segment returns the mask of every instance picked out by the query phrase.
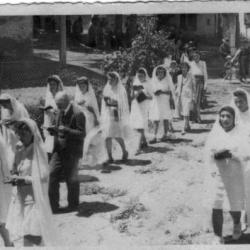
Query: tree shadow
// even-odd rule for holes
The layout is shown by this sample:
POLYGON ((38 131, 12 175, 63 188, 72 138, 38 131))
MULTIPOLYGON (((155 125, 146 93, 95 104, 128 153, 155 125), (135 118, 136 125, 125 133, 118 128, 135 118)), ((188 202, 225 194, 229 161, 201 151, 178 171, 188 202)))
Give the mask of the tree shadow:
POLYGON ((201 124, 213 124, 215 121, 215 119, 208 119, 207 120, 203 120, 202 119, 201 124))
POLYGON ((228 235, 224 237, 224 239, 225 243, 223 243, 227 245, 238 244, 250 244, 250 235, 249 233, 247 234, 242 234, 242 235, 239 240, 234 240, 232 239, 232 235, 228 235))
POLYGON ((153 152, 160 153, 167 153, 168 151, 172 151, 174 150, 169 148, 163 147, 162 147, 154 146, 156 147, 152 146, 148 146, 145 150, 144 148, 144 152, 145 154, 150 153, 155 153, 153 152))
POLYGON ((120 164, 124 164, 130 166, 145 166, 151 164, 152 162, 151 160, 135 159, 129 159, 125 161, 117 161, 118 165, 120 162, 120 164))
POLYGON ((113 211, 119 208, 119 207, 113 204, 102 202, 98 202, 99 201, 95 202, 83 202, 79 205, 78 210, 77 216, 82 217, 89 217, 94 214, 99 213, 104 213, 113 211))
POLYGON ((96 182, 100 180, 97 178, 97 177, 89 175, 80 175, 82 174, 78 175, 78 182, 82 183, 91 182, 96 182))
POLYGON ((103 164, 101 170, 102 170, 101 173, 111 173, 113 171, 117 171, 122 169, 123 168, 117 165, 109 164, 103 164))
POLYGON ((187 133, 196 134, 205 133, 211 131, 208 129, 192 129, 187 133))
POLYGON ((193 141, 192 139, 180 138, 177 138, 173 139, 169 139, 164 142, 169 142, 173 144, 184 143, 189 143, 193 141))

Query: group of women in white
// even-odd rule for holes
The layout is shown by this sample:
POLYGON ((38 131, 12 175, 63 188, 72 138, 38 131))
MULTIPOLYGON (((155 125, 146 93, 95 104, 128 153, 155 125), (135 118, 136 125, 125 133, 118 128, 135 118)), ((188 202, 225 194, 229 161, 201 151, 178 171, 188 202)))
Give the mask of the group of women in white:
POLYGON ((234 91, 232 95, 232 101, 228 105, 221 108, 219 112, 218 117, 207 139, 205 150, 207 173, 205 185, 205 195, 204 195, 206 207, 212 209, 212 223, 215 235, 219 237, 220 241, 223 242, 223 211, 230 211, 233 221, 233 228, 232 239, 237 240, 241 237, 242 233, 250 224, 250 161, 250 103, 249 94, 243 89, 239 88, 234 91))

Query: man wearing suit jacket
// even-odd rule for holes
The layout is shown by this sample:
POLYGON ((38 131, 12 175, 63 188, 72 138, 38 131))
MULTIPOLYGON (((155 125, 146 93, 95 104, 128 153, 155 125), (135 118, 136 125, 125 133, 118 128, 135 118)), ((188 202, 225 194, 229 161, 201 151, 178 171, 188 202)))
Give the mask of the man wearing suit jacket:
POLYGON ((49 194, 50 202, 53 213, 60 212, 59 203, 59 194, 60 180, 63 172, 66 181, 68 192, 68 210, 72 211, 78 208, 79 202, 79 197, 80 185, 78 179, 78 166, 79 160, 82 156, 83 148, 83 143, 85 135, 85 116, 80 110, 78 106, 71 102, 68 95, 64 92, 58 92, 55 98, 59 111, 56 117, 56 122, 54 131, 52 133, 55 137, 55 143, 54 148, 50 162, 51 169, 49 185, 49 194))

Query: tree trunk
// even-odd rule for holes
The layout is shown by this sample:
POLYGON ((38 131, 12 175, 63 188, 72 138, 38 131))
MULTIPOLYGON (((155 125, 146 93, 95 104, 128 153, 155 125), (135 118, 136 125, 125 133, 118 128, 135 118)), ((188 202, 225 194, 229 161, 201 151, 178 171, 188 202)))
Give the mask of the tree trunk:
POLYGON ((66 16, 60 16, 60 49, 59 53, 60 61, 60 65, 61 67, 65 67, 66 65, 66 51, 67 47, 66 36, 66 16))

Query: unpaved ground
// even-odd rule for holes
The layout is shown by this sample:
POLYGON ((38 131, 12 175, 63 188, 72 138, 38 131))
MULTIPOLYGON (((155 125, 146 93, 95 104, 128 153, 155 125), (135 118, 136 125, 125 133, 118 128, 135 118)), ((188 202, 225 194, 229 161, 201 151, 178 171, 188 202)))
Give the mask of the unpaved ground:
MULTIPOLYGON (((193 132, 184 136, 180 134, 182 122, 174 122, 174 128, 179 132, 175 132, 177 140, 153 145, 147 153, 134 157, 125 164, 116 163, 108 167, 110 171, 103 172, 101 167, 90 168, 85 166, 80 170, 81 188, 81 205, 78 212, 55 215, 57 225, 65 245, 72 245, 77 246, 82 245, 95 246, 99 245, 116 246, 125 246, 183 244, 212 244, 215 240, 209 228, 203 228, 204 217, 209 218, 210 214, 204 214, 201 204, 203 195, 202 191, 204 170, 203 161, 203 147, 207 134, 211 127, 217 111, 222 103, 227 103, 230 99, 230 92, 239 85, 231 85, 224 83, 220 80, 212 80, 209 85, 209 108, 203 111, 203 125, 192 124, 193 132)), ((228 215, 225 221, 225 234, 231 234, 231 221, 228 215)), ((64 184, 62 184, 61 193, 61 204, 66 206, 66 193, 64 184)), ((19 90, 21 100, 25 94, 19 90)), ((33 96, 30 91, 24 93, 33 96)))

